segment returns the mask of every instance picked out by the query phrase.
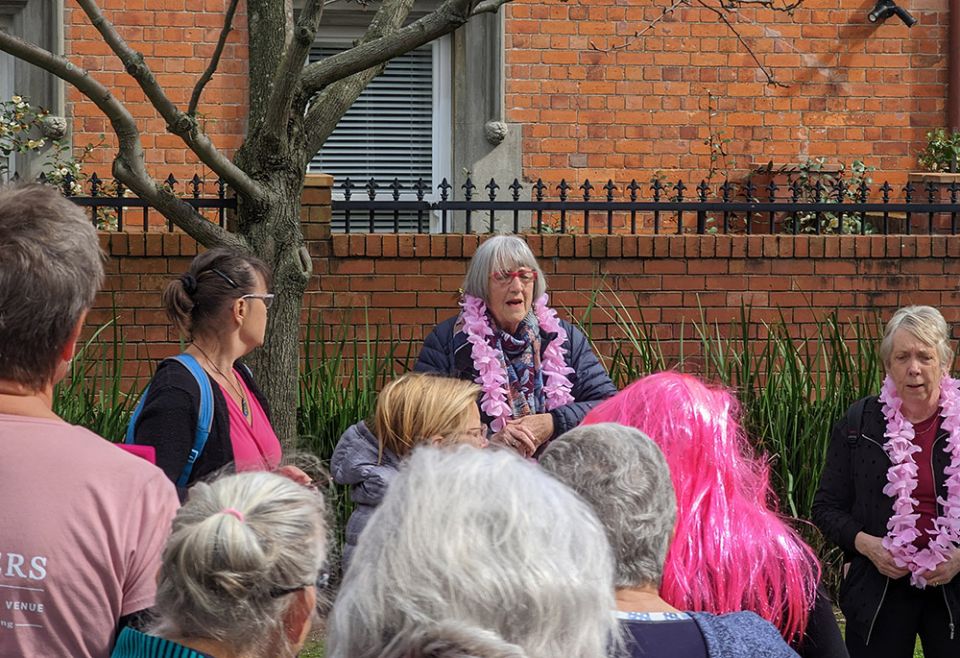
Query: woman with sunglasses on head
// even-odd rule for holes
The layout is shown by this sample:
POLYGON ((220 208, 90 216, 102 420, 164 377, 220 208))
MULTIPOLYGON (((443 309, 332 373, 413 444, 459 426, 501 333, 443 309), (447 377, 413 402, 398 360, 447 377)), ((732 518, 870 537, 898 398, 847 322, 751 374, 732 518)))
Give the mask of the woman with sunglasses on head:
POLYGON ((173 521, 172 532, 166 544, 157 581, 157 594, 152 616, 145 633, 127 626, 119 636, 111 658, 228 658, 293 658, 302 646, 315 616, 319 588, 325 583, 328 533, 324 500, 320 493, 272 473, 241 473, 197 485, 173 521))
POLYGON ((274 296, 268 292, 271 278, 268 266, 253 256, 224 249, 215 249, 196 256, 186 273, 169 283, 163 293, 163 301, 168 315, 188 344, 183 355, 161 362, 132 421, 128 441, 155 448, 156 463, 177 486, 182 498, 188 486, 228 464, 234 464, 237 470, 269 470, 277 467, 281 459, 281 447, 269 420, 269 408, 250 371, 239 359, 264 343, 268 311, 274 296), (212 418, 205 444, 197 450, 198 429, 208 409, 203 409, 202 388, 208 381, 212 394, 212 418), (191 373, 190 366, 199 366, 198 374, 191 373))
POLYGON ((482 388, 480 407, 483 419, 493 431, 491 439, 530 457, 552 439, 575 427, 595 404, 614 395, 617 391, 583 333, 562 319, 548 305, 545 277, 527 243, 515 236, 499 235, 486 240, 473 255, 464 280, 460 314, 439 324, 426 339, 414 370, 439 373, 480 383, 482 388))

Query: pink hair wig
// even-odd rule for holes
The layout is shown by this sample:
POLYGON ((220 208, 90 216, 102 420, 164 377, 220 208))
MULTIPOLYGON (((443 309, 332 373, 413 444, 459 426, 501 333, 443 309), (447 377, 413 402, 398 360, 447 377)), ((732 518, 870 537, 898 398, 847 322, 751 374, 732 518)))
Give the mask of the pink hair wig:
POLYGON ((735 397, 726 390, 709 387, 696 378, 671 371, 646 376, 591 410, 583 423, 616 422, 642 430, 661 447, 668 463, 676 493, 678 514, 675 535, 666 559, 661 595, 668 603, 683 610, 704 611, 718 614, 749 609, 774 624, 789 642, 801 639, 815 598, 821 568, 815 554, 777 512, 766 460, 757 457, 738 421, 739 406, 735 397))

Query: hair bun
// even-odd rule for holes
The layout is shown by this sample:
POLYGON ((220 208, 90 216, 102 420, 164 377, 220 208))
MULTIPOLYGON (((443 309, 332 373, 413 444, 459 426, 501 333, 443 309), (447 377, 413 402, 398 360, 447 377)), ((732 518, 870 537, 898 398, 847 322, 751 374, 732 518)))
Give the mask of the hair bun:
POLYGON ((180 280, 186 293, 191 296, 197 291, 197 280, 191 273, 186 273, 180 276, 180 280))

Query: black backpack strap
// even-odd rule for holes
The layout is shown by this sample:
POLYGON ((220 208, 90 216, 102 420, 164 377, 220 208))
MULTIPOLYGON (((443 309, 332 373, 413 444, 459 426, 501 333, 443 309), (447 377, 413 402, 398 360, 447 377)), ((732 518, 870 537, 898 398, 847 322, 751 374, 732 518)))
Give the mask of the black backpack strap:
POLYGON ((865 407, 868 398, 862 398, 854 403, 848 410, 846 415, 847 435, 848 444, 852 447, 857 443, 862 433, 862 426, 865 407))

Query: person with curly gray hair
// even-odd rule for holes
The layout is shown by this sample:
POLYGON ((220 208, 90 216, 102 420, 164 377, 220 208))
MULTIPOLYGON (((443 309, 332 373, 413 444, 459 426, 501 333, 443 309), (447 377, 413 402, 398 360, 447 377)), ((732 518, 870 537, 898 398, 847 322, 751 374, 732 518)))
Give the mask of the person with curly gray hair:
POLYGON ((657 445, 639 430, 614 423, 602 423, 576 428, 553 442, 539 460, 543 468, 572 489, 591 505, 602 523, 614 552, 616 575, 616 615, 627 635, 627 648, 633 658, 663 655, 663 647, 670 647, 670 655, 688 658, 712 658, 793 657, 797 655, 786 643, 773 625, 752 612, 737 612, 721 615, 699 612, 683 612, 667 604, 658 594, 666 558, 672 539, 677 510, 670 472, 663 454, 657 445))
POLYGON ((317 583, 322 581, 327 557, 327 529, 324 499, 320 493, 280 475, 267 472, 250 472, 226 476, 209 484, 197 483, 173 522, 173 530, 164 551, 152 624, 146 634, 128 627, 121 634, 111 658, 135 658, 169 656, 181 658, 225 657, 278 658, 295 656, 306 638, 317 601, 317 583))
POLYGON ((616 641, 616 622, 609 611, 613 603, 613 563, 603 530, 592 511, 572 492, 531 463, 506 450, 484 450, 465 446, 449 449, 418 447, 402 468, 360 538, 327 625, 329 658, 473 657, 482 658, 601 658, 616 641))
POLYGON ((174 488, 159 469, 115 446, 85 428, 72 425, 56 414, 54 386, 71 372, 77 342, 103 278, 103 257, 97 232, 82 210, 51 187, 36 185, 6 185, 0 188, 0 491, 0 587, 4 599, 0 611, 0 656, 69 656, 73 658, 101 658, 109 653, 118 629, 153 604, 160 553, 178 503, 174 488))

